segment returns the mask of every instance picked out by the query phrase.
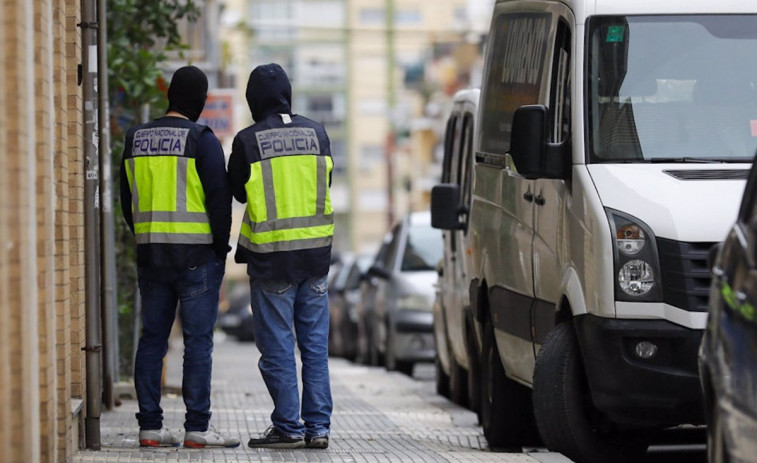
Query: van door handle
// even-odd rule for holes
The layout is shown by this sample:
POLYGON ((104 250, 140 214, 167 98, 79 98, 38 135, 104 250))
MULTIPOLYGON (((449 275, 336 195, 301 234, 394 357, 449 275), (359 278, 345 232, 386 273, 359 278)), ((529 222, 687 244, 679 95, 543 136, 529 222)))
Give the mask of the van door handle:
POLYGON ((545 198, 540 194, 535 197, 535 202, 536 204, 541 206, 545 204, 545 198))
POLYGON ((523 194, 523 197, 526 201, 531 202, 533 201, 534 197, 533 193, 530 190, 523 194))

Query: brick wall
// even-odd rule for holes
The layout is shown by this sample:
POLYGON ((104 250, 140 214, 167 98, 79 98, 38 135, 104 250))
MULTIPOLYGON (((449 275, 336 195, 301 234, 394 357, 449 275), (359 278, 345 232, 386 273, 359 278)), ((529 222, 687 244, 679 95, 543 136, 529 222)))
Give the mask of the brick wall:
POLYGON ((80 61, 79 0, 0 0, 0 163, 0 321, 0 426, 0 445, 3 462, 69 462, 77 446, 72 440, 71 398, 84 396, 84 304, 82 132, 82 110, 81 91, 76 82, 77 65, 80 61))

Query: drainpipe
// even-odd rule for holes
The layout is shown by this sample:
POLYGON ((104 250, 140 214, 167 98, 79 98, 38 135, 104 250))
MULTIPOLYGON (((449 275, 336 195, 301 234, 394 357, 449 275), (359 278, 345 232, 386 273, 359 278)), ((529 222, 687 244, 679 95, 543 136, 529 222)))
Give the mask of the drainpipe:
POLYGON ((395 221, 394 212, 394 204, 395 200, 394 189, 394 172, 395 128, 395 105, 396 101, 394 76, 395 72, 395 36, 394 23, 395 7, 394 0, 386 0, 385 9, 386 19, 386 49, 387 71, 387 83, 386 92, 388 128, 385 147, 387 182, 387 229, 391 229, 395 221))
POLYGON ((86 407, 85 432, 86 448, 96 450, 100 450, 101 377, 101 325, 100 314, 99 233, 98 163, 97 92, 97 27, 95 11, 95 0, 82 0, 82 66, 84 113, 84 166, 85 176, 84 187, 85 243, 85 284, 86 300, 85 304, 86 330, 85 352, 86 366, 86 407))
POLYGON ((97 46, 97 77, 99 102, 98 106, 99 156, 100 174, 99 178, 100 196, 101 241, 100 252, 101 259, 103 344, 104 348, 103 363, 103 401, 107 409, 112 409, 115 403, 114 384, 118 379, 118 330, 116 288, 115 241, 112 190, 112 160, 110 148, 110 141, 107 46, 107 33, 106 0, 97 0, 98 41, 97 46))

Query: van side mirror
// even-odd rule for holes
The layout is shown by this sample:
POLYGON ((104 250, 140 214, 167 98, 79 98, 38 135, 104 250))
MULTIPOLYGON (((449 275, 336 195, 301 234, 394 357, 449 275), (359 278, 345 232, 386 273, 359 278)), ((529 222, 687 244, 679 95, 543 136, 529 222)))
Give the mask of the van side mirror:
POLYGON ((553 144, 548 143, 549 113, 548 108, 543 105, 526 105, 518 108, 515 112, 513 117, 510 153, 518 173, 523 176, 530 179, 543 178, 566 179, 568 174, 568 156, 566 150, 568 143, 553 144))
POLYGON ((464 224, 460 219, 460 215, 467 213, 467 208, 460 206, 460 190, 459 185, 450 183, 445 183, 434 186, 431 193, 431 224, 433 228, 445 230, 458 230, 464 228, 464 224))

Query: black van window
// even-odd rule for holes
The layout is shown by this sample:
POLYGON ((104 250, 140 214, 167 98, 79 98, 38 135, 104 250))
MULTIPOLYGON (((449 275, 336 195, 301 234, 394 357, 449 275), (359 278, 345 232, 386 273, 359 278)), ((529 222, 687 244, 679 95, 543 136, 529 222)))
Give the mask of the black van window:
POLYGON ((550 108, 552 112, 551 131, 550 139, 554 143, 560 143, 566 141, 570 134, 571 107, 570 76, 570 51, 571 35, 570 30, 566 22, 561 20, 558 24, 555 45, 555 50, 553 58, 551 85, 550 108))
POLYGON ((523 13, 519 14, 503 14, 496 19, 493 34, 492 48, 486 75, 483 77, 485 93, 481 95, 481 103, 485 116, 481 121, 481 150, 488 153, 505 154, 509 149, 513 113, 519 106, 538 103, 542 84, 551 17, 549 13, 523 13))
POLYGON ((456 116, 453 114, 448 120, 445 132, 444 147, 444 154, 441 177, 441 183, 449 183, 451 178, 451 168, 453 151, 454 131, 456 123, 456 116))

